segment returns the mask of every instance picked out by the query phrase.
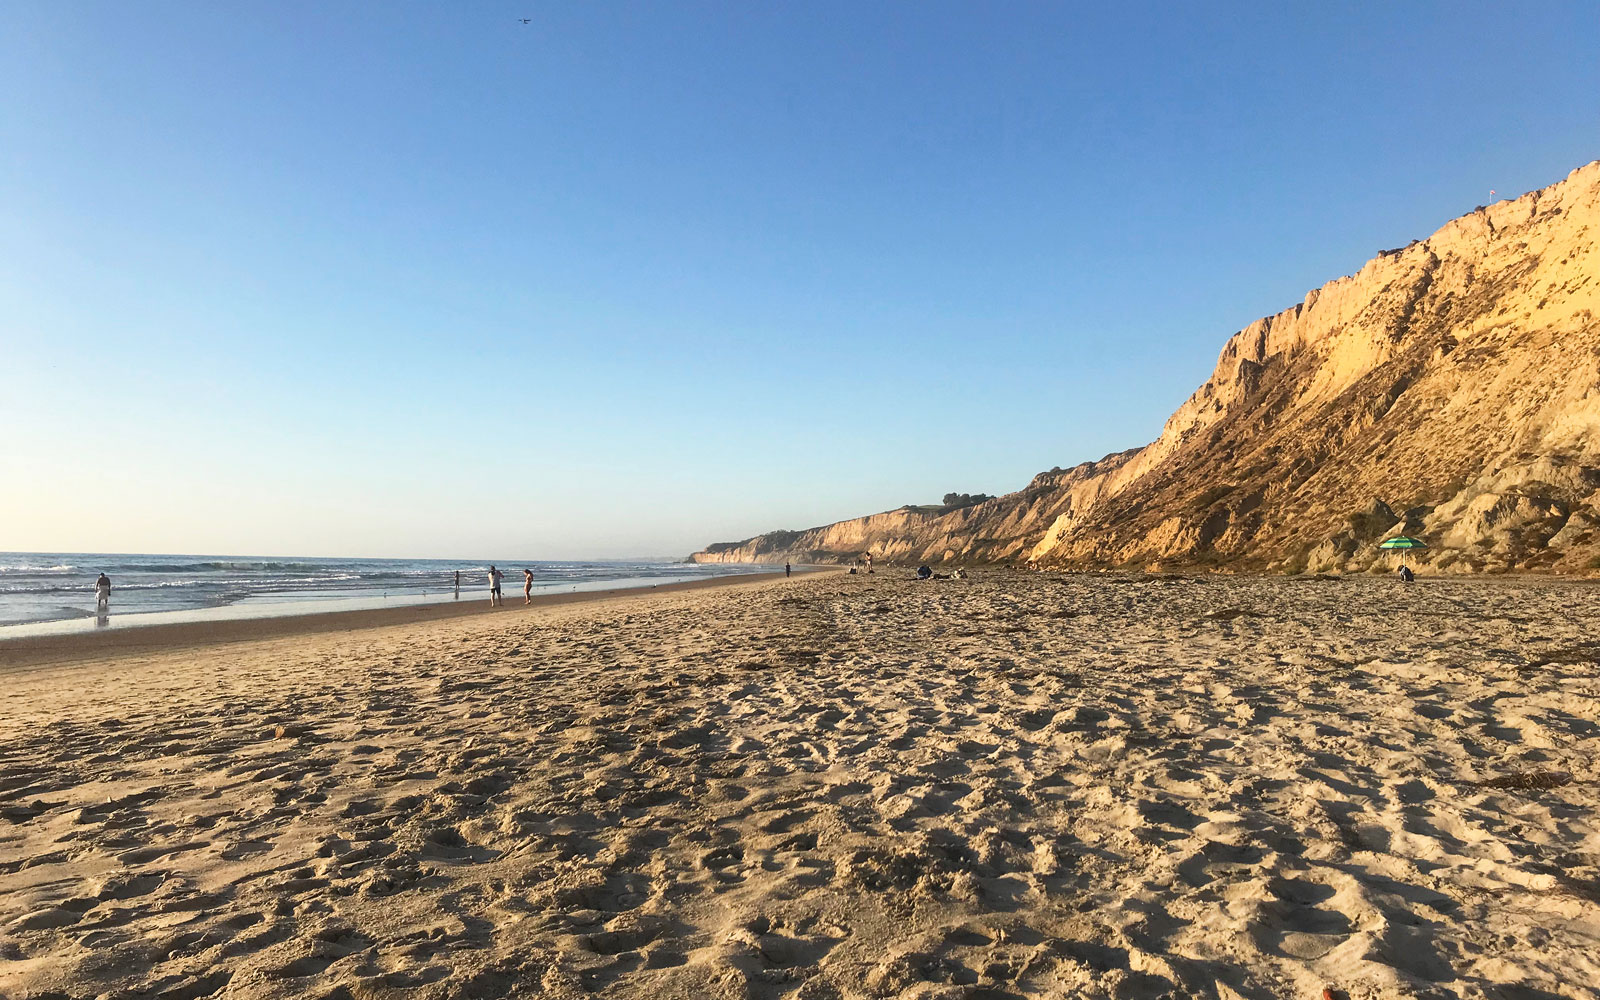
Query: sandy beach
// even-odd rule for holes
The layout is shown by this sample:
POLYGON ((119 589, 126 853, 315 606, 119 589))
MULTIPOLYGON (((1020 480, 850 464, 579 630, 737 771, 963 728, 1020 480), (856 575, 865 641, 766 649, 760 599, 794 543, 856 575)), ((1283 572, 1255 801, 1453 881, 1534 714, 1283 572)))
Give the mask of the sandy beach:
POLYGON ((365 619, 223 637, 148 634, 136 647, 89 635, 10 652, 0 682, 0 995, 19 998, 384 997, 865 997, 1322 998, 1475 997, 1509 1000, 1600 997, 1600 587, 1557 582, 1061 576, 985 571, 972 580, 917 583, 889 570, 871 577, 824 574, 651 591, 452 618, 365 619))

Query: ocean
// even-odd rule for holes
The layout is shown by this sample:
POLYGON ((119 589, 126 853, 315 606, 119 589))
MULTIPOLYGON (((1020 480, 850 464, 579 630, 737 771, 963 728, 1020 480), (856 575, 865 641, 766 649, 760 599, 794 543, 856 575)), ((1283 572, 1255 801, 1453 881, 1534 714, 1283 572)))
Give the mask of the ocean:
POLYGON ((0 553, 0 636, 190 620, 261 617, 325 610, 343 610, 455 600, 454 574, 461 573, 460 600, 488 600, 487 568, 492 561, 505 575, 503 586, 507 601, 520 600, 524 567, 534 572, 534 593, 647 586, 743 573, 770 572, 776 567, 643 561, 565 561, 360 559, 86 553, 0 553), (97 616, 94 583, 102 571, 111 579, 113 589, 107 614, 97 616))

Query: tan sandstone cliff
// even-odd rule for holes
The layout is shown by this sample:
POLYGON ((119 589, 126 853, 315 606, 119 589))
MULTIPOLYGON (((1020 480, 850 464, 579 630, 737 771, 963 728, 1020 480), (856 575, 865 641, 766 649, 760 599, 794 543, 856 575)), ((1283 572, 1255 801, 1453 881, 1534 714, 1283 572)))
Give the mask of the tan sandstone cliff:
POLYGON ((1403 531, 1430 543, 1423 561, 1442 572, 1600 570, 1600 164, 1599 160, 1575 171, 1560 183, 1459 217, 1425 240, 1378 255, 1354 275, 1330 282, 1287 310, 1255 322, 1228 339, 1212 377, 1170 417, 1156 442, 1094 462, 1042 474, 1018 492, 952 512, 909 507, 800 532, 776 532, 694 553, 694 561, 850 561, 869 550, 878 561, 1036 561, 1058 566, 1169 568, 1206 565, 1247 570, 1336 570, 1388 565, 1376 542, 1403 531))

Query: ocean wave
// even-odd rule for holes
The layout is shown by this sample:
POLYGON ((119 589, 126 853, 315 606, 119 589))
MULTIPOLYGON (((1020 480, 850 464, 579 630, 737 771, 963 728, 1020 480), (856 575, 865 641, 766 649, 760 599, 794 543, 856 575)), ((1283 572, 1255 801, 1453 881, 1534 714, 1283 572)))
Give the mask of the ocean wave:
MULTIPOLYGON (((0 594, 92 593, 94 589, 92 581, 70 585, 0 586, 0 594)), ((168 581, 159 583, 129 584, 114 585, 113 592, 122 591, 139 591, 200 586, 216 586, 215 582, 179 581, 168 581)))
POLYGON ((176 573, 218 571, 257 572, 305 572, 323 569, 336 569, 336 565, 317 563, 285 561, 227 560, 173 563, 160 563, 138 562, 108 563, 101 567, 106 573, 119 572, 176 573))
POLYGON ((0 573, 14 572, 19 573, 58 573, 74 571, 77 567, 67 564, 46 566, 23 564, 5 564, 0 566, 0 573))
MULTIPOLYGON (((222 589, 227 591, 248 594, 280 588, 305 589, 330 589, 326 585, 364 579, 360 575, 347 573, 323 577, 289 578, 223 578, 176 580, 153 582, 119 582, 113 579, 113 592, 190 588, 222 589)), ((81 583, 67 584, 51 583, 47 584, 0 586, 0 594, 35 594, 89 592, 93 591, 93 581, 87 579, 81 583)))

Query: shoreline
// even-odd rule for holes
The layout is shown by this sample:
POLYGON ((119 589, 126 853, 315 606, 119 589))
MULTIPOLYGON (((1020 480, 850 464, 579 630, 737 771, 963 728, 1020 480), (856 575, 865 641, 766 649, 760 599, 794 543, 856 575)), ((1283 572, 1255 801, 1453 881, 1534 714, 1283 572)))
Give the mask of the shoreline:
MULTIPOLYGON (((501 607, 488 607, 486 597, 476 596, 469 600, 401 605, 394 607, 267 616, 261 617, 127 626, 99 631, 8 638, 0 637, 0 677, 15 671, 70 664, 79 660, 162 653, 182 649, 435 622, 478 615, 502 615, 563 605, 596 602, 673 592, 773 582, 777 574, 739 574, 653 585, 535 595, 531 604, 508 600, 501 607)), ((795 577, 830 572, 830 567, 795 567, 795 577)))
MULTIPOLYGON (((0 553, 0 641, 108 629, 384 608, 413 604, 449 604, 473 595, 477 579, 487 600, 485 572, 450 568, 444 560, 305 557, 279 560, 256 558, 150 554, 130 555, 92 553, 0 553), (93 572, 109 570, 113 590, 109 607, 91 599, 93 572)), ((696 580, 733 573, 772 572, 780 567, 746 566, 704 567, 666 560, 535 561, 531 561, 534 594, 616 589, 696 580)), ((514 572, 506 581, 507 596, 522 590, 524 581, 514 572)))

